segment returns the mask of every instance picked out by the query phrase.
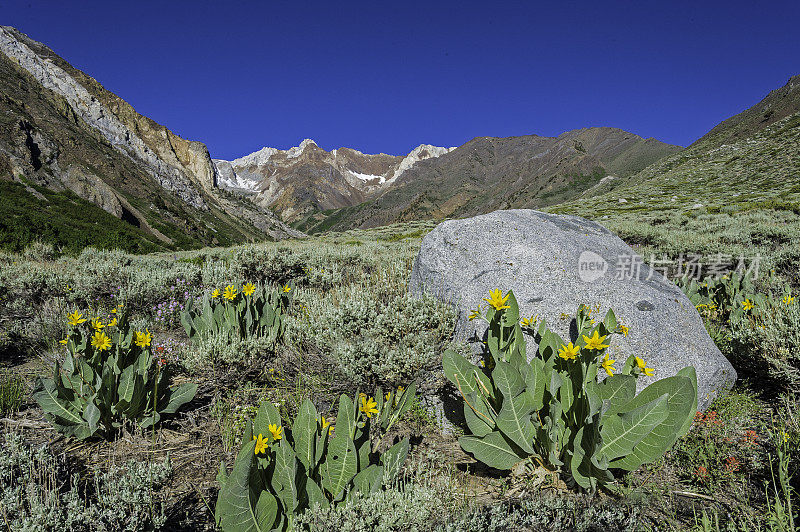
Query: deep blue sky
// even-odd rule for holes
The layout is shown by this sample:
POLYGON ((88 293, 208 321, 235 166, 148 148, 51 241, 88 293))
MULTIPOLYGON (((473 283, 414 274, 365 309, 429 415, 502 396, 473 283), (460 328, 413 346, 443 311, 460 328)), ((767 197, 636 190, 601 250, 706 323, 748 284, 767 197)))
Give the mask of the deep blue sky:
POLYGON ((125 1, 117 2, 0 0, 0 24, 13 25, 53 50, 133 105, 136 110, 185 137, 205 142, 214 157, 233 159, 266 145, 285 149, 310 136, 326 149, 347 146, 371 153, 405 154, 421 142, 455 147, 476 136, 551 135, 586 126, 613 126, 682 146, 691 143, 720 121, 747 108, 800 72, 800 2, 612 2, 430 3, 244 2, 125 1))

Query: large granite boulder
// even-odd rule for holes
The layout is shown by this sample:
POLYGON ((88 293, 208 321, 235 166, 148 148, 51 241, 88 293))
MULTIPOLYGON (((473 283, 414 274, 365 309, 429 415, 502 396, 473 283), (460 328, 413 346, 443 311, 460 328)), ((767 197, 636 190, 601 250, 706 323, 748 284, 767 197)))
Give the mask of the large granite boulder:
POLYGON ((698 408, 705 409, 720 390, 731 388, 737 373, 710 338, 696 309, 679 288, 643 263, 642 259, 618 237, 597 223, 573 216, 554 215, 531 210, 505 210, 467 219, 447 221, 438 226, 424 238, 411 274, 411 289, 414 294, 428 293, 453 304, 458 312, 457 337, 470 341, 477 352, 487 324, 480 320, 468 321, 469 309, 476 308, 491 289, 513 290, 520 307, 521 316, 537 315, 564 338, 570 337, 568 316, 574 316, 579 304, 600 305, 602 316, 609 307, 629 329, 629 336, 614 335, 610 352, 620 368, 629 354, 637 354, 656 370, 655 377, 639 377, 639 390, 656 379, 675 375, 679 369, 691 365, 696 368, 698 384, 698 408))

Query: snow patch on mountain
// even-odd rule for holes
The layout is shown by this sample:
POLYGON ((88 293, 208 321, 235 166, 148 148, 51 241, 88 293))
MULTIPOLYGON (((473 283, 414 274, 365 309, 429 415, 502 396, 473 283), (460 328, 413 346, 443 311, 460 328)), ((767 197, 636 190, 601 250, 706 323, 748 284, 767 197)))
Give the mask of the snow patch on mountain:
POLYGON ((258 187, 261 180, 258 178, 250 178, 247 174, 241 173, 237 173, 231 162, 218 159, 212 159, 217 171, 218 177, 218 187, 225 189, 233 189, 253 193, 258 192, 258 187))
POLYGON ((384 184, 386 180, 385 176, 380 175, 366 174, 360 173, 350 170, 350 173, 357 178, 365 182, 369 182, 375 180, 379 180, 379 184, 384 184))

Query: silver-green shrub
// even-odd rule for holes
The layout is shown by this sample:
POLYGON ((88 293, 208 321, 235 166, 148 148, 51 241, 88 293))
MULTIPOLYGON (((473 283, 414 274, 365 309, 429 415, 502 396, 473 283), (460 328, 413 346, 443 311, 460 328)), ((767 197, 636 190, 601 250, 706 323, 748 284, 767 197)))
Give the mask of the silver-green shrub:
POLYGON ((92 481, 87 484, 80 481, 78 473, 70 473, 63 458, 55 457, 46 446, 32 448, 25 444, 21 436, 7 432, 0 446, 0 510, 5 528, 15 532, 88 532, 98 530, 128 532, 160 529, 165 525, 164 498, 160 491, 172 474, 169 462, 148 464, 131 461, 123 466, 114 466, 106 472, 96 472, 92 481))
POLYGON ((303 341, 315 344, 335 360, 344 374, 356 384, 397 383, 413 379, 419 370, 433 363, 450 338, 455 324, 455 315, 451 308, 430 297, 416 298, 407 293, 380 293, 377 288, 364 290, 352 286, 328 292, 321 296, 304 291, 298 293, 298 300, 305 302, 307 311, 301 317, 290 319, 288 336, 299 342, 303 341))
POLYGON ((326 508, 316 507, 299 516, 295 526, 297 530, 306 530, 310 532, 326 532, 332 530, 339 532, 396 532, 432 530, 432 522, 440 518, 444 494, 434 487, 412 485, 399 489, 391 489, 368 495, 357 492, 352 498, 342 505, 326 508))
POLYGON ((599 503, 592 499, 566 497, 561 494, 549 494, 540 491, 531 498, 517 501, 503 501, 487 506, 474 508, 470 511, 454 517, 448 522, 435 525, 430 529, 439 532, 458 532, 466 530, 493 532, 551 531, 555 532, 568 531, 577 532, 600 531, 629 531, 640 530, 640 511, 638 507, 617 503, 599 503))

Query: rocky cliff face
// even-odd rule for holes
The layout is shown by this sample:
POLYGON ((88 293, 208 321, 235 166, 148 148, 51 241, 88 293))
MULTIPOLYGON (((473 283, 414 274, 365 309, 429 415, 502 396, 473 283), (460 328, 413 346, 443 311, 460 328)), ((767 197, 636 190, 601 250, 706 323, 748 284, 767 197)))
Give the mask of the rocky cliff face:
POLYGON ((102 87, 97 81, 71 66, 48 48, 10 27, 0 27, 0 171, 7 168, 2 178, 37 182, 55 190, 68 189, 112 214, 158 236, 166 245, 174 245, 176 239, 163 233, 176 232, 181 240, 188 233, 190 245, 259 238, 265 233, 275 238, 299 234, 280 222, 266 209, 224 197, 217 188, 218 175, 205 144, 182 139, 163 126, 139 114, 126 102, 102 87), (170 231, 156 230, 154 226, 164 226, 170 231))
POLYGON ((316 212, 356 205, 388 188, 405 172, 422 160, 438 157, 454 149, 425 145, 419 146, 405 157, 382 154, 366 154, 350 148, 339 148, 329 152, 322 149, 312 139, 305 139, 296 147, 284 150, 267 147, 233 161, 215 160, 220 186, 231 191, 251 196, 256 203, 279 212, 285 221, 295 221, 316 212))

